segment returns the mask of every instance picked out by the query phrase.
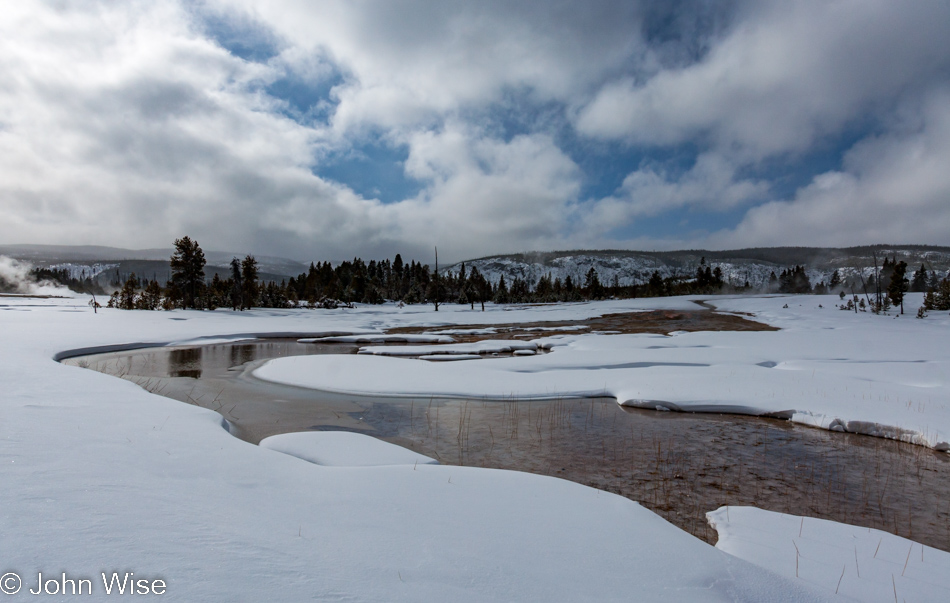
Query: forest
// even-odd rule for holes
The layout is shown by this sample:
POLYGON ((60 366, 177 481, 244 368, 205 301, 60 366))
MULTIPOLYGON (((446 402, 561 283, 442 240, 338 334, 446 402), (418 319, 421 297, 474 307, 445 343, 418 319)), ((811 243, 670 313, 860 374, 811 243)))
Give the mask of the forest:
MULTIPOLYGON (((109 298, 108 307, 147 310, 187 308, 211 310, 226 307, 237 311, 253 308, 335 308, 356 303, 379 304, 388 301, 406 304, 431 304, 456 303, 484 307, 484 303, 543 303, 698 294, 763 293, 761 289, 725 283, 721 268, 702 260, 694 273, 663 278, 656 270, 646 284, 603 283, 592 266, 578 283, 568 275, 563 281, 548 274, 532 284, 521 279, 489 281, 474 267, 468 270, 463 263, 457 272, 441 273, 413 259, 407 264, 398 253, 393 259, 363 261, 360 257, 334 265, 327 261, 311 263, 307 271, 279 282, 260 280, 257 260, 251 255, 231 260, 230 275, 223 278, 216 273, 209 281, 205 277, 206 258, 198 243, 186 236, 175 241, 175 250, 170 259, 171 277, 165 284, 131 275, 109 298)), ((811 283, 803 265, 798 265, 770 275, 766 292, 796 294, 840 294, 843 309, 879 312, 901 305, 906 291, 927 292, 924 311, 950 309, 950 282, 921 266, 909 277, 906 262, 885 258, 877 276, 845 282, 836 271, 828 282, 811 283)))

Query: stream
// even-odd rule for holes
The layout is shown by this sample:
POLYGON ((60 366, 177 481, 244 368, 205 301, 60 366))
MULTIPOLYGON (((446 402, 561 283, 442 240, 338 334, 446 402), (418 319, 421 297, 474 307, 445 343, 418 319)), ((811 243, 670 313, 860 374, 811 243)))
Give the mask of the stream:
POLYGON ((670 413, 621 407, 614 399, 557 399, 536 401, 424 398, 411 399, 355 396, 304 389, 261 381, 252 376, 253 369, 270 359, 295 355, 356 353, 358 345, 338 343, 302 344, 293 339, 261 339, 222 344, 175 348, 165 347, 72 357, 62 361, 133 381, 149 391, 220 412, 231 423, 233 435, 252 443, 274 434, 310 430, 345 430, 367 434, 414 450, 448 464, 509 469, 559 477, 625 496, 644 505, 687 532, 714 544, 717 534, 706 523, 705 513, 722 505, 746 505, 881 529, 950 552, 950 454, 895 441, 810 428, 777 419, 711 414, 670 413))

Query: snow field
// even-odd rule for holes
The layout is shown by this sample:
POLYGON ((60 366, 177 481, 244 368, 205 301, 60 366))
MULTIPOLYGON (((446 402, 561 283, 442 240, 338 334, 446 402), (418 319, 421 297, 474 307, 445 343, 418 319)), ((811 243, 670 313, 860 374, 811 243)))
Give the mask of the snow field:
MULTIPOLYGON (((434 318, 430 308, 360 308, 353 311, 150 312, 90 311, 83 297, 70 300, 5 299, 0 304, 0 473, 0 554, 4 572, 15 571, 26 577, 65 571, 80 578, 119 568, 166 580, 168 600, 193 602, 246 600, 475 601, 500 600, 539 601, 619 600, 682 601, 819 601, 828 599, 804 583, 782 577, 701 543, 630 500, 557 479, 512 472, 426 464, 374 466, 321 466, 295 457, 313 453, 313 442, 277 442, 288 454, 248 444, 229 435, 216 413, 150 394, 130 382, 53 361, 70 350, 241 339, 257 332, 302 337, 315 333, 376 331, 397 326, 422 326, 564 319, 644 307, 643 302, 591 304, 535 309, 494 309, 483 314, 445 308, 434 318)), ((343 463, 370 451, 354 441, 343 463)), ((358 358, 435 366, 419 361, 367 356, 358 358)))

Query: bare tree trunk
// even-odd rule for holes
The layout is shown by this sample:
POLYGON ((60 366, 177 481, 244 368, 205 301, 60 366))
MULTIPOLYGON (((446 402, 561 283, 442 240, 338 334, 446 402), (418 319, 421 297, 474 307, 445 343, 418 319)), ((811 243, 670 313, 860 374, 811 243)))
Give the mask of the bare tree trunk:
POLYGON ((435 270, 434 277, 435 281, 434 294, 434 303, 435 311, 437 312, 439 308, 439 281, 438 262, 437 245, 435 248, 435 270))

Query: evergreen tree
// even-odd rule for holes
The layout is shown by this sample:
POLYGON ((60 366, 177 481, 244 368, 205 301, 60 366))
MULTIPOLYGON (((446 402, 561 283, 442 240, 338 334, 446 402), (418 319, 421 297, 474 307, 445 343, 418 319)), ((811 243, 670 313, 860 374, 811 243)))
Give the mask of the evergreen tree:
POLYGON ((157 280, 153 279, 147 283, 145 289, 139 296, 136 302, 136 309, 153 310, 157 310, 161 307, 162 301, 162 289, 157 280))
POLYGON ((241 263, 242 304, 242 309, 249 309, 257 306, 259 302, 260 291, 258 284, 258 265, 256 260, 252 255, 247 255, 241 263))
POLYGON ((491 286, 480 272, 477 266, 473 266, 470 272, 469 278, 470 290, 471 292, 469 298, 473 306, 476 301, 480 303, 482 312, 485 310, 485 302, 490 298, 491 292, 491 286))
POLYGON ((206 262, 203 252, 197 242, 186 236, 175 241, 175 251, 170 259, 172 291, 181 296, 181 305, 185 308, 200 308, 200 301, 205 278, 204 269, 206 262))
POLYGON ((782 293, 800 294, 812 292, 812 286, 803 266, 796 265, 793 269, 783 270, 779 278, 779 286, 778 291, 782 293))
POLYGON ((890 260, 885 256, 883 262, 878 278, 878 284, 881 291, 889 291, 889 285, 895 269, 896 263, 896 255, 894 259, 890 260))
POLYGON ((216 271, 212 278, 212 282, 207 288, 207 292, 205 296, 207 310, 213 310, 224 305, 230 305, 230 290, 232 285, 229 281, 222 279, 216 271))
POLYGON ((706 266, 705 256, 703 256, 696 271, 696 285, 699 290, 704 290, 709 284, 707 273, 708 266, 706 266))
POLYGON ((913 275, 910 286, 910 291, 915 292, 926 292, 928 284, 928 275, 924 265, 922 263, 920 267, 913 275))
POLYGON ((574 281, 571 275, 567 275, 565 279, 564 287, 564 291, 562 301, 574 301, 577 299, 577 295, 574 281))
POLYGON ((936 310, 943 311, 950 310, 950 275, 937 283, 937 286, 929 289, 925 297, 924 304, 925 309, 930 310, 936 310))
POLYGON ((828 286, 831 292, 838 290, 841 286, 841 278, 839 273, 837 269, 832 272, 829 282, 828 286))
POLYGON ((603 288, 600 282, 599 277, 594 267, 592 265, 586 274, 584 288, 586 291, 589 299, 602 299, 604 296, 603 288))
POLYGON ((892 263, 889 283, 887 289, 888 296, 895 306, 900 305, 902 314, 904 313, 903 302, 905 294, 909 288, 909 283, 906 277, 907 263, 902 261, 896 263, 892 263))
POLYGON ((493 301, 497 304, 504 304, 509 302, 509 294, 507 286, 503 275, 501 275, 495 294, 493 301))
POLYGON ((662 296, 664 292, 664 280, 656 269, 651 276, 648 285, 648 291, 650 296, 662 296))
POLYGON ((139 287, 139 282, 134 273, 132 273, 125 282, 119 294, 118 298, 117 307, 121 309, 130 310, 135 309, 136 305, 136 291, 139 287))
MULTIPOLYGON (((230 263, 231 273, 231 279, 230 304, 234 312, 243 308, 242 297, 243 299, 243 283, 241 262, 237 257, 233 257, 230 263)), ((311 270, 313 270, 313 264, 311 264, 311 270)))

